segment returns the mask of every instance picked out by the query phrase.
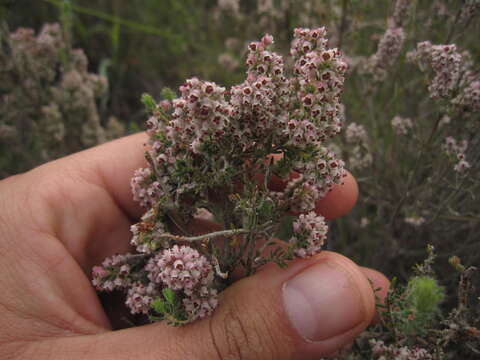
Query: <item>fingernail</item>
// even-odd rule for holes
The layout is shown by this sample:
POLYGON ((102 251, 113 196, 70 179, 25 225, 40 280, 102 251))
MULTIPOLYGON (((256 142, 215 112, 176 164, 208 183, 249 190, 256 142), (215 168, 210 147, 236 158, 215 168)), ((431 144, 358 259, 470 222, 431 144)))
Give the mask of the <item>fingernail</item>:
POLYGON ((308 341, 315 342, 330 339, 355 327, 364 319, 365 309, 358 288, 345 270, 334 263, 327 260, 311 266, 302 271, 286 282, 283 287, 283 298, 285 310, 293 326, 302 338, 308 341))

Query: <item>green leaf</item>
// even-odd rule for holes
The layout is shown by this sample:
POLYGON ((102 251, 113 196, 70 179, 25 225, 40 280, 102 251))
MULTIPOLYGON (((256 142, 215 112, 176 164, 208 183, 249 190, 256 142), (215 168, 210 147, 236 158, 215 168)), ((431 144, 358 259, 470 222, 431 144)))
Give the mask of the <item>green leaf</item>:
POLYGON ((275 232, 275 237, 281 240, 285 241, 289 241, 290 239, 293 235, 293 223, 296 218, 297 217, 291 216, 285 216, 279 226, 276 233, 275 232))
POLYGON ((274 205, 272 201, 267 200, 263 200, 261 204, 258 209, 258 212, 259 216, 263 216, 269 218, 270 218, 272 214, 274 209, 274 205))
POLYGON ((166 312, 166 306, 164 301, 160 298, 156 298, 152 303, 151 306, 154 310, 156 312, 161 314, 165 314, 166 312))
POLYGON ((162 290, 162 293, 165 299, 169 304, 174 305, 175 303, 176 297, 175 293, 172 289, 168 288, 166 288, 162 290))
POLYGON ((419 313, 433 313, 437 311, 440 303, 444 297, 444 289, 438 285, 436 279, 428 276, 416 276, 408 280, 407 289, 407 300, 419 313))
POLYGON ((171 89, 167 87, 164 87, 161 91, 161 95, 163 99, 168 100, 173 100, 177 97, 175 92, 171 89))
POLYGON ((315 88, 312 84, 308 84, 306 87, 306 91, 309 93, 314 93, 316 89, 315 88))
POLYGON ((108 70, 112 65, 112 60, 107 58, 105 58, 101 60, 98 70, 98 73, 103 76, 107 78, 109 77, 108 74, 108 70))
POLYGON ((156 103, 152 96, 148 94, 144 93, 141 98, 141 100, 145 107, 148 112, 152 112, 154 111, 156 107, 156 103))

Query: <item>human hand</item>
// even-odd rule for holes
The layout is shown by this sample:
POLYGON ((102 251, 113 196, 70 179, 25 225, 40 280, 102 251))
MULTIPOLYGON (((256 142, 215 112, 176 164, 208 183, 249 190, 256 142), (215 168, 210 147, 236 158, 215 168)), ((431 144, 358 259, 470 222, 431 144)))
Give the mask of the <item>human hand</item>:
MULTIPOLYGON (((384 296, 389 281, 376 271, 360 267, 341 255, 326 251, 308 260, 297 260, 284 270, 270 264, 256 274, 238 281, 222 293, 221 304, 211 317, 183 327, 173 328, 161 323, 114 331, 89 280, 91 267, 111 254, 128 252, 130 235, 129 226, 143 213, 130 195, 129 180, 133 173, 144 162, 141 144, 147 141, 145 134, 137 134, 46 164, 27 173, 0 181, 0 289, 0 358, 5 359, 141 359, 315 359, 333 352, 350 343, 371 322, 375 312, 375 300, 368 276, 376 287, 383 288, 379 295, 384 296)), ((357 197, 356 182, 349 175, 345 185, 334 189, 316 208, 325 216, 331 218, 342 215, 350 210, 357 197)))

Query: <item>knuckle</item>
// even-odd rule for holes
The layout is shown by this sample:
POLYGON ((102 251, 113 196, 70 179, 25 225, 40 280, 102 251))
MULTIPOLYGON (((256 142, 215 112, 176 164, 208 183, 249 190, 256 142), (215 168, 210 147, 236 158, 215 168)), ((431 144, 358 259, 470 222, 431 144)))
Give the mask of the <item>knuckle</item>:
POLYGON ((251 309, 247 308, 243 305, 239 305, 237 300, 237 303, 229 304, 228 308, 224 309, 217 314, 215 314, 210 323, 210 332, 218 360, 231 360, 280 359, 279 353, 282 347, 280 343, 282 341, 280 336, 274 336, 275 328, 272 323, 264 314, 269 309, 251 309))

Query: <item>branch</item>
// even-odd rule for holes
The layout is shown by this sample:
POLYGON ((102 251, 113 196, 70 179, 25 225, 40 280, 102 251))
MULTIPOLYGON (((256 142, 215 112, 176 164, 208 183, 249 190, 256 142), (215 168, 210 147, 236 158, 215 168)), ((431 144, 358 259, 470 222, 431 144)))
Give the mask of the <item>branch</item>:
POLYGON ((224 236, 232 236, 241 234, 245 234, 250 232, 250 230, 242 229, 234 229, 230 230, 225 230, 213 232, 196 236, 188 237, 166 233, 160 235, 160 237, 174 240, 179 241, 192 242, 224 236))
POLYGON ((346 30, 347 26, 347 14, 348 0, 343 0, 342 9, 341 21, 340 22, 338 32, 339 33, 338 38, 338 44, 337 46, 340 50, 342 47, 344 34, 346 30))

